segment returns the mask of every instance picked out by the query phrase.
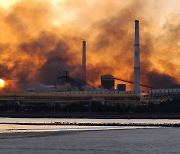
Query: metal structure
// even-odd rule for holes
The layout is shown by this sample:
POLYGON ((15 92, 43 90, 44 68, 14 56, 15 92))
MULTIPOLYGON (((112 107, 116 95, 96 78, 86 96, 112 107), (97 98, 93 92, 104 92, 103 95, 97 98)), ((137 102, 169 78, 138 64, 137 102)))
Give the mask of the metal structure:
POLYGON ((69 72, 67 71, 62 71, 64 72, 59 72, 57 77, 58 81, 59 84, 63 85, 69 81, 69 72))
POLYGON ((7 102, 16 102, 22 104, 26 103, 27 104, 35 104, 39 103, 43 104, 48 103, 69 103, 92 102, 103 102, 118 103, 137 102, 140 100, 140 96, 134 93, 123 93, 116 91, 72 91, 71 92, 67 92, 47 93, 0 93, 0 102, 6 101, 7 102))
POLYGON ((135 20, 135 37, 134 52, 134 92, 135 90, 138 94, 140 90, 140 57, 139 42, 139 21, 137 20, 135 20))
MULTIPOLYGON (((132 81, 127 80, 119 78, 115 78, 113 79, 117 80, 128 83, 133 84, 135 83, 132 81)), ((142 84, 140 84, 140 86, 152 89, 156 87, 152 87, 148 85, 142 84)))

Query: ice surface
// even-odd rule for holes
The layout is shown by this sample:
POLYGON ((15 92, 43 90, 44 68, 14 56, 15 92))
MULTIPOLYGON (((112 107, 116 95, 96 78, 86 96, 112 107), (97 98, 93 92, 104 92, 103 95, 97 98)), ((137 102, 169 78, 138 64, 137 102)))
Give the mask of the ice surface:
POLYGON ((143 129, 121 130, 117 130, 95 131, 76 131, 54 132, 28 133, 18 133, 4 134, 0 134, 0 153, 7 154, 11 153, 16 154, 22 153, 31 154, 41 153, 50 154, 62 153, 63 154, 84 154, 88 153, 90 154, 94 153, 101 154, 125 154, 123 153, 130 154, 167 154, 171 153, 178 154, 180 147, 179 140, 180 142, 180 128, 161 128, 157 129, 143 129))

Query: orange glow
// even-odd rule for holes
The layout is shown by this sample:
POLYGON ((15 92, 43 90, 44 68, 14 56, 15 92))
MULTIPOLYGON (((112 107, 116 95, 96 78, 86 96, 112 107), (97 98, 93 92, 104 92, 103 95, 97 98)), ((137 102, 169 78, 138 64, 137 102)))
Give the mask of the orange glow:
MULTIPOLYGON (((100 76, 106 74, 111 74, 117 78, 121 78, 126 80, 133 81, 133 64, 134 42, 134 19, 140 20, 141 82, 147 85, 154 82, 149 80, 156 76, 158 78, 156 83, 163 81, 159 78, 166 76, 166 78, 172 77, 167 82, 171 81, 176 83, 175 78, 179 84, 180 64, 179 60, 180 54, 180 40, 179 35, 180 23, 179 8, 173 8, 173 6, 179 6, 180 0, 174 0, 170 6, 168 2, 152 0, 151 4, 141 0, 137 2, 130 0, 126 2, 123 0, 109 0, 104 2, 96 0, 39 0, 1 0, 0 7, 5 8, 0 10, 0 49, 1 53, 0 60, 0 69, 1 77, 7 79, 4 91, 20 90, 24 88, 32 82, 40 82, 44 84, 57 84, 57 75, 59 71, 68 70, 71 77, 76 78, 80 77, 81 71, 81 40, 84 39, 87 41, 87 78, 88 84, 97 87, 100 83, 100 76)), ((132 89, 132 84, 127 84, 128 90, 132 89)), ((121 83, 119 80, 115 83, 121 83)))
POLYGON ((0 80, 0 88, 3 88, 5 84, 5 81, 1 79, 0 80))

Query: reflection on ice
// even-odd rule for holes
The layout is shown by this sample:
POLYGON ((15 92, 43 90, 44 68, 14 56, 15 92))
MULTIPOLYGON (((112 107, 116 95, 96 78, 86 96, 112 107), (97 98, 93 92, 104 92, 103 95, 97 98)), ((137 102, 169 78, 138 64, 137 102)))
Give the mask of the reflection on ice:
POLYGON ((50 123, 61 122, 68 123, 66 122, 73 123, 119 123, 123 124, 134 123, 142 123, 163 124, 169 123, 172 124, 180 124, 180 120, 178 119, 88 119, 68 118, 35 118, 0 118, 0 123, 45 123, 43 124, 50 123))

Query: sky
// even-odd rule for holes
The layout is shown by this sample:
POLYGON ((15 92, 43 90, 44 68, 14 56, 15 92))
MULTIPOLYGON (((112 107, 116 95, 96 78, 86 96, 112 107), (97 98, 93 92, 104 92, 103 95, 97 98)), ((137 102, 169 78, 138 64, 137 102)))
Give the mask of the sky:
MULTIPOLYGON (((180 4, 179 0, 145 0, 148 6, 147 11, 152 12, 153 14, 154 10, 158 10, 158 16, 162 23, 164 23, 168 15, 179 13, 179 10, 180 4)), ((19 3, 23 0, 0 0, 0 6, 5 9, 11 9, 11 7, 15 4, 19 3)), ((59 7, 57 5, 60 3, 65 3, 69 0, 43 0, 49 2, 54 5, 54 6, 58 11, 59 7)), ((125 1, 121 0, 113 0, 125 5, 126 5, 132 2, 133 1, 137 1, 138 3, 138 0, 129 0, 125 1)), ((94 4, 101 0, 92 0, 87 2, 94 4)), ((102 0, 101 3, 105 3, 108 1, 106 0, 102 0)), ((43 1, 41 0, 36 0, 39 1, 43 1)))
MULTIPOLYGON (((104 74, 111 74, 118 78, 122 78, 128 80, 133 80, 134 20, 138 19, 140 23, 141 77, 141 83, 160 88, 166 88, 179 87, 180 83, 180 64, 179 60, 180 52, 180 0, 90 0, 4 0, 0 0, 0 50, 1 54, 0 59, 0 78, 6 80, 6 90, 24 90, 31 83, 36 82, 46 84, 57 84, 56 77, 59 71, 69 70, 72 77, 78 78, 81 71, 81 42, 84 38, 87 42, 87 73, 88 83, 93 86, 100 86, 100 76, 104 74)), ((133 88, 129 84, 128 89, 133 88)))

